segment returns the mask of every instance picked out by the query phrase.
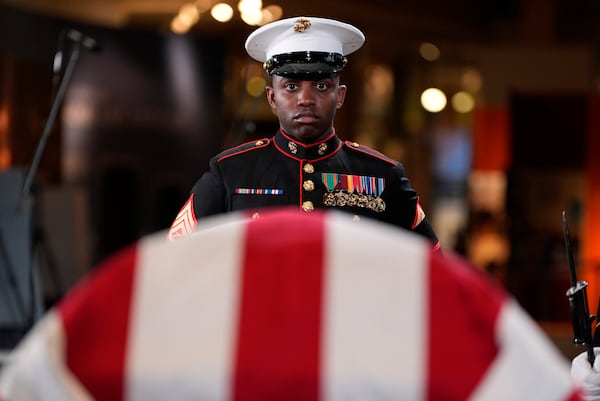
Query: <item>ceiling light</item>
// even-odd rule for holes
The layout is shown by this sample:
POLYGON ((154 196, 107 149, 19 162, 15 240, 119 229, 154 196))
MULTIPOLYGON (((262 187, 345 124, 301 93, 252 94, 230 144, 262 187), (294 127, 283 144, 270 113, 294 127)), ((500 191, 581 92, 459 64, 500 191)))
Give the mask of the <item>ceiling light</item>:
POLYGON ((251 25, 258 25, 262 22, 263 14, 261 10, 255 10, 251 11, 241 12, 241 18, 246 24, 251 25))
POLYGON ((254 12, 258 10, 258 11, 262 9, 262 1, 260 0, 240 0, 238 4, 238 9, 241 14, 243 14, 249 12, 254 12))
POLYGON ((219 3, 212 7, 211 12, 211 16, 216 20, 220 22, 228 22, 233 16, 233 8, 225 3, 219 3))

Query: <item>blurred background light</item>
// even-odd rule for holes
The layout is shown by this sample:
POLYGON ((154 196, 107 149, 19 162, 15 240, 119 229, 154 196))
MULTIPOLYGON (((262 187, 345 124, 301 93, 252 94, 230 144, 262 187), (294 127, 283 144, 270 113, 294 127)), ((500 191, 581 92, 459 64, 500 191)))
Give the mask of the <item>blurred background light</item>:
POLYGON ((422 92, 421 97, 421 104, 424 109, 430 112, 436 113, 441 111, 446 107, 447 101, 445 94, 439 89, 435 88, 429 88, 422 92))
POLYGON ((261 25, 272 22, 281 18, 283 14, 283 10, 280 6, 276 5, 270 5, 262 9, 262 13, 263 17, 261 23, 261 25))
POLYGON ((254 76, 247 81, 246 86, 246 91, 249 95, 253 97, 257 97, 261 95, 264 91, 266 83, 265 79, 261 77, 255 76, 254 76))
MULTIPOLYGON (((196 2, 183 4, 178 14, 172 19, 170 27, 171 31, 177 34, 185 34, 198 22, 202 14, 210 11, 212 18, 219 22, 224 23, 228 22, 234 17, 235 11, 233 7, 226 2, 222 2, 212 5, 212 0, 196 0, 196 2)), ((262 0, 240 0, 237 5, 237 9, 241 20, 248 25, 254 26, 267 24, 281 18, 283 14, 283 9, 279 5, 271 4, 263 9, 262 0)))
POLYGON ((251 25, 258 25, 262 22, 263 16, 263 12, 259 9, 255 10, 252 10, 241 13, 241 18, 246 24, 251 25))
POLYGON ((469 92, 473 93, 477 93, 481 89, 482 85, 482 78, 480 72, 473 68, 471 68, 466 70, 463 74, 461 78, 461 83, 464 89, 469 92))
POLYGON ((428 61, 434 61, 440 58, 440 52, 439 48, 435 45, 431 43, 427 42, 421 44, 419 48, 419 52, 422 58, 428 61))
POLYGON ((463 114, 471 112, 473 110, 475 103, 473 96, 469 93, 464 91, 460 91, 453 95, 451 99, 451 104, 454 110, 458 112, 463 114))
POLYGON ((233 8, 229 5, 225 3, 218 3, 212 7, 210 14, 216 20, 220 22, 228 22, 233 16, 233 8))
POLYGON ((242 14, 247 13, 251 13, 262 9, 262 1, 260 0, 240 0, 238 4, 238 11, 242 14))

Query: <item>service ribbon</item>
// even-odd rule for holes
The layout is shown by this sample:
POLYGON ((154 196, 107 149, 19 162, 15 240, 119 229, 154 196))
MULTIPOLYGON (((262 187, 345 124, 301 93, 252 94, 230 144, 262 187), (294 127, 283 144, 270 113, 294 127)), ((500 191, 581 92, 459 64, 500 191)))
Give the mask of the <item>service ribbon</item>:
POLYGON ((344 190, 350 193, 356 192, 357 193, 377 196, 381 195, 385 188, 385 178, 368 176, 350 175, 334 173, 321 173, 322 180, 329 191, 340 190, 344 190))

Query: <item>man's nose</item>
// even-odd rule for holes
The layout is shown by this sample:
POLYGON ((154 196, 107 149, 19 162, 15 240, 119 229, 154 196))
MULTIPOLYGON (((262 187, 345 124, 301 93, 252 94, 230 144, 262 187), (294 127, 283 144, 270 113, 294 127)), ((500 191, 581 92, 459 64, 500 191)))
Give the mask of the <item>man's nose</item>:
POLYGON ((300 89, 298 92, 298 105, 309 106, 315 104, 315 95, 314 90, 309 82, 306 82, 300 85, 300 89))

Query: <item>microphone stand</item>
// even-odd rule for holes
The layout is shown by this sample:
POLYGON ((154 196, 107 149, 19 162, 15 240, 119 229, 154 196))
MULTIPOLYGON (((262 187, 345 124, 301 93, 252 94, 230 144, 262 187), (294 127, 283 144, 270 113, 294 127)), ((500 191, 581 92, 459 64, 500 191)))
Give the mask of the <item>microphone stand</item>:
MULTIPOLYGON (((97 47, 97 43, 93 39, 83 35, 79 32, 74 30, 62 31, 59 41, 59 50, 60 54, 55 55, 54 66, 54 85, 55 91, 51 99, 51 107, 48 117, 45 122, 42 133, 34 154, 31 165, 28 170, 22 187, 21 196, 21 208, 23 213, 31 214, 35 197, 32 190, 34 180, 38 170, 40 161, 55 122, 62 104, 70 81, 72 77, 83 46, 94 51, 97 47), (56 57, 62 57, 63 50, 62 43, 66 38, 71 39, 72 45, 69 60, 57 90, 56 83, 60 73, 60 60, 56 61, 56 57)), ((38 294, 39 289, 36 283, 33 256, 30 260, 30 275, 31 307, 29 315, 24 317, 29 321, 26 324, 28 330, 32 326, 37 318, 36 306, 36 302, 40 302, 41 294, 38 294)), ((17 306, 20 312, 25 316, 24 306, 23 302, 18 302, 17 306)))
POLYGON ((25 179, 22 191, 23 200, 28 206, 30 203, 31 190, 35 176, 39 167, 39 163, 57 116, 65 95, 70 80, 72 76, 81 51, 81 41, 73 41, 73 46, 70 55, 69 61, 53 101, 49 115, 45 123, 42 135, 38 143, 32 162, 25 179))

